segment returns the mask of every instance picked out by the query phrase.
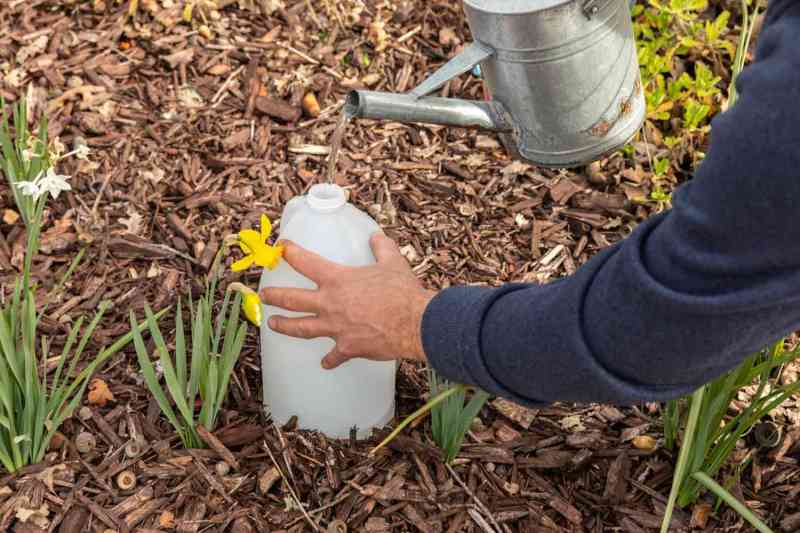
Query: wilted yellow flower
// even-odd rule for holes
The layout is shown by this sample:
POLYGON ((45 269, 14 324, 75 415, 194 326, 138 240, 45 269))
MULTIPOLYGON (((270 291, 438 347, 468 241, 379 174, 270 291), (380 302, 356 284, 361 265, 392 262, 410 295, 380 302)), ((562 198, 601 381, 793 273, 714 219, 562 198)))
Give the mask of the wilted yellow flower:
POLYGON ((260 327, 262 320, 262 304, 257 293, 248 287, 239 282, 235 282, 228 285, 228 290, 233 290, 239 292, 242 296, 242 309, 247 319, 257 327, 260 327))
POLYGON ((260 232, 250 229, 243 230, 239 233, 236 243, 246 255, 241 260, 237 261, 230 266, 235 273, 249 268, 254 264, 271 270, 276 267, 283 253, 283 246, 278 245, 274 246, 267 243, 272 231, 272 226, 267 216, 262 215, 260 221, 261 225, 260 232))

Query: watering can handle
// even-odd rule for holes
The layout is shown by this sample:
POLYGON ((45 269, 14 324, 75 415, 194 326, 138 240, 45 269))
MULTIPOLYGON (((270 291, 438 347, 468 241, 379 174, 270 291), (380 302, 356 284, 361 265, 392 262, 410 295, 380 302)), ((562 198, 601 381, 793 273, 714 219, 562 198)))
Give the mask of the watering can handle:
POLYGON ((441 67, 414 89, 408 93, 417 98, 423 97, 441 87, 450 80, 471 70, 473 67, 494 54, 495 50, 487 45, 477 42, 472 42, 468 47, 441 67))

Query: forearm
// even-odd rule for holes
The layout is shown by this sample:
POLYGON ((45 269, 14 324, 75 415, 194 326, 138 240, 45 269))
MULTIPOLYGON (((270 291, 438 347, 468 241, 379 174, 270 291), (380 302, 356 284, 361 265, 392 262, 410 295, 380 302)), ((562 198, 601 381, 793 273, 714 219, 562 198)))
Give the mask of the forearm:
POLYGON ((430 303, 423 318, 423 345, 432 366, 450 379, 475 384, 490 392, 531 403, 559 401, 624 402, 665 399, 685 393, 737 364, 747 355, 800 326, 800 226, 794 221, 800 197, 800 58, 795 41, 800 32, 800 5, 792 0, 772 2, 759 47, 758 61, 741 75, 739 103, 713 121, 711 147, 694 180, 674 194, 674 209, 643 223, 630 237, 598 255, 569 278, 544 286, 514 285, 498 289, 458 288, 445 290, 430 303))

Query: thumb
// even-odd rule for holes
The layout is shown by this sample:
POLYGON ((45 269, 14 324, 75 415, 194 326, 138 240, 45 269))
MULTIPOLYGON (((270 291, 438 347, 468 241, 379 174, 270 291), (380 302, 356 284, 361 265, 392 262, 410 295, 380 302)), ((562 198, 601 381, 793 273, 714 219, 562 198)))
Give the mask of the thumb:
POLYGON ((339 352, 338 347, 334 347, 334 349, 330 352, 322 359, 321 364, 324 369, 328 370, 332 370, 351 359, 352 357, 345 355, 340 351, 339 352))
POLYGON ((394 267, 408 268, 408 263, 404 256, 401 254, 397 245, 394 241, 381 232, 375 232, 370 239, 370 246, 378 264, 394 267))

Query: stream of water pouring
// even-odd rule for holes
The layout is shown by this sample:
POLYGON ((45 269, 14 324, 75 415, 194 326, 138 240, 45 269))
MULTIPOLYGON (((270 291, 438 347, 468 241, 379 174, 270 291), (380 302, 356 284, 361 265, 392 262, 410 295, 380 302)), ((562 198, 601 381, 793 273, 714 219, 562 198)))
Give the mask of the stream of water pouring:
POLYGON ((332 135, 330 151, 328 158, 326 177, 326 181, 329 183, 334 183, 336 169, 336 165, 343 138, 348 124, 352 118, 352 115, 343 109, 335 129, 332 135))

